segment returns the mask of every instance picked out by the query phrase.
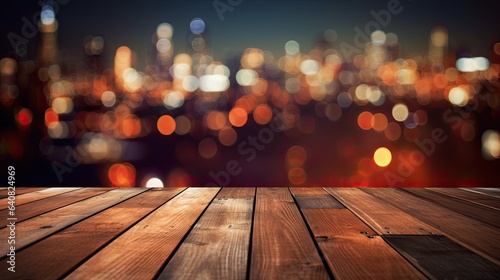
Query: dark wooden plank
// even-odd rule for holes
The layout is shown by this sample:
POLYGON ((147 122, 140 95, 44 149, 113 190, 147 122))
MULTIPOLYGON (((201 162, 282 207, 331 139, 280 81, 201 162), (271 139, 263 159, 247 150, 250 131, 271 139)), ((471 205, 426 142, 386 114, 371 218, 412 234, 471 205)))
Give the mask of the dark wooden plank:
POLYGON ((383 189, 376 188, 372 189, 365 189, 363 190, 380 199, 389 205, 391 205, 439 229, 441 233, 438 234, 444 234, 453 240, 496 263, 500 266, 500 244, 497 239, 500 234, 499 229, 473 219, 413 195, 405 191, 398 189, 383 189))
MULTIPOLYGON (((180 247, 161 274, 159 279, 245 279, 247 271, 248 255, 253 209, 253 198, 216 198, 209 206, 203 215, 184 241, 180 247)), ((238 197, 242 193, 235 193, 238 197)))
POLYGON ((66 279, 152 279, 161 269, 163 265, 195 222, 218 192, 220 188, 189 188, 154 211, 117 238, 70 274, 66 279))
POLYGON ((321 188, 290 188, 290 189, 300 208, 305 209, 307 208, 312 209, 320 209, 324 208, 341 209, 346 207, 342 204, 323 189, 321 188))
MULTIPOLYGON (((138 221, 150 213, 184 189, 180 188, 166 188, 164 189, 152 189, 129 199, 103 211, 89 218, 59 232, 21 251, 16 254, 16 265, 20 269, 14 274, 10 274, 8 279, 60 279, 86 259, 138 221)), ((7 262, 0 262, 0 271, 7 271, 7 262)))
POLYGON ((397 250, 408 258, 414 265, 422 270, 430 279, 497 279, 500 275, 500 266, 495 264, 454 242, 445 236, 439 235, 421 236, 384 236, 383 238, 397 250))
POLYGON ((331 194, 373 229, 380 235, 385 234, 428 234, 429 232, 440 233, 437 229, 384 202, 359 189, 349 188, 328 188, 327 191, 331 194))
MULTIPOLYGON (((19 195, 31 192, 39 191, 47 188, 28 187, 16 187, 15 190, 16 195, 19 195)), ((4 188, 0 189, 0 198, 4 198, 8 196, 8 188, 4 188)))
POLYGON ((250 274, 250 279, 329 279, 328 272, 324 266, 310 234, 287 188, 257 188, 256 204, 255 208, 251 255, 250 274))
POLYGON ((488 207, 500 211, 500 197, 494 197, 481 193, 468 191, 464 189, 452 188, 428 188, 432 191, 441 193, 449 196, 467 201, 484 207, 488 207))
MULTIPOLYGON (((78 188, 49 188, 37 191, 25 193, 20 195, 16 195, 15 204, 17 206, 35 201, 50 197, 77 190, 78 188)), ((8 198, 0 199, 0 210, 7 209, 8 207, 8 198)))
POLYGON ((225 187, 218 193, 217 198, 254 198, 255 196, 255 188, 251 187, 225 187))
POLYGON ((488 224, 495 227, 500 227, 500 213, 496 210, 489 207, 486 207, 463 200, 459 198, 455 198, 441 193, 425 189, 416 189, 404 189, 408 192, 412 193, 412 194, 446 208, 474 219, 488 224))
MULTIPOLYGON (((19 250, 66 227, 84 219, 98 212, 138 194, 146 190, 145 189, 132 188, 128 189, 117 189, 105 193, 55 210, 24 221, 16 224, 16 249, 19 250)), ((0 255, 5 256, 7 253, 7 243, 0 243, 0 255)), ((9 228, 0 229, 0 236, 7 236, 9 228)))
MULTIPOLYGON (((103 193, 112 189, 113 188, 83 188, 72 192, 70 192, 25 204, 16 207, 15 213, 17 218, 16 223, 56 209, 103 193)), ((4 220, 7 218, 9 210, 5 209, 0 211, 0 219, 4 220)), ((1 229, 7 225, 0 225, 1 229)))
POLYGON ((354 215, 349 209, 301 209, 308 224, 311 229, 324 256, 336 279, 426 279, 421 273, 392 248, 379 236, 371 229, 354 215))

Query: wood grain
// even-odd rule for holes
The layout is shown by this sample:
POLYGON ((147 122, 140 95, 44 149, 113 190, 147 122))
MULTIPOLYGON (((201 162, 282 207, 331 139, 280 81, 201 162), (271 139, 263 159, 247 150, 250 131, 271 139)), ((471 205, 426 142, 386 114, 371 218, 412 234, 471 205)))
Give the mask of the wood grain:
MULTIPOLYGON (((16 262, 19 269, 16 274, 10 274, 11 278, 2 279, 60 279, 93 254, 145 216, 183 190, 182 188, 166 188, 161 190, 152 189, 122 202, 51 236, 21 251, 16 254, 16 262)), ((0 262, 0 271, 7 271, 7 262, 0 262)))
POLYGON ((450 188, 430 188, 430 190, 437 192, 456 198, 476 204, 482 206, 494 209, 500 211, 500 197, 494 197, 481 193, 468 191, 464 189, 450 188))
POLYGON ((417 197, 405 191, 396 189, 365 189, 365 191, 391 205, 435 227, 440 229, 440 234, 444 234, 453 240, 496 263, 500 266, 500 244, 497 240, 500 233, 498 229, 440 206, 433 203, 417 197))
MULTIPOLYGON (((66 227, 84 219, 98 212, 145 191, 145 189, 117 189, 105 193, 55 210, 16 224, 16 249, 19 250, 25 247, 66 227)), ((7 252, 7 243, 0 243, 0 255, 4 256, 7 252)), ((0 230, 0 236, 7 236, 9 228, 4 228, 0 230)))
POLYGON ((426 279, 421 273, 392 248, 379 236, 371 229, 347 209, 301 209, 307 221, 326 260, 334 275, 335 279, 426 279))
POLYGON ((156 275, 198 218, 218 192, 220 188, 189 188, 157 209, 152 213, 128 230, 66 277, 68 279, 152 279, 156 275))
MULTIPOLYGON (((46 198, 77 190, 78 188, 47 188, 38 191, 30 192, 18 195, 16 195, 15 203, 16 207, 20 205, 28 203, 46 198)), ((0 210, 7 209, 8 207, 8 198, 2 198, 0 201, 0 210)))
POLYGON ((251 187, 225 187, 218 193, 217 198, 223 199, 221 198, 254 198, 255 196, 255 188, 251 187))
POLYGON ((436 235, 424 236, 383 236, 385 240, 404 255, 408 256, 414 265, 424 271, 429 278, 434 279, 497 279, 500 274, 500 266, 493 263, 456 243, 444 236, 436 235))
POLYGON ((250 279, 329 279, 328 274, 316 249, 312 238, 288 190, 284 188, 257 188, 256 204, 255 208, 251 255, 250 279))
MULTIPOLYGON (((19 195, 31 192, 39 191, 47 188, 23 187, 16 187, 15 190, 16 195, 19 195)), ((4 198, 8 196, 8 188, 6 187, 1 189, 0 190, 0 198, 4 198)))
POLYGON ((211 204, 187 237, 161 274, 159 279, 245 279, 247 270, 249 243, 253 211, 253 198, 217 198, 211 204))
POLYGON ((414 195, 456 212, 488 224, 495 227, 500 227, 500 212, 495 209, 488 207, 483 206, 463 200, 459 198, 452 197, 445 194, 440 193, 425 189, 404 189, 408 192, 414 195))
POLYGON ((326 190, 330 193, 368 225, 376 231, 378 235, 387 234, 427 234, 430 232, 439 233, 437 229, 384 202, 359 189, 349 188, 330 188, 326 190))
POLYGON ((493 197, 500 198, 500 188, 460 188, 467 191, 475 192, 491 196, 493 197))
MULTIPOLYGON (((111 190, 111 188, 90 188, 86 187, 86 188, 79 189, 73 192, 63 193, 63 194, 39 200, 26 204, 21 205, 16 207, 15 214, 16 212, 17 223, 22 221, 36 216, 82 200, 98 195, 111 190)), ((9 210, 5 209, 0 211, 0 219, 4 220, 7 218, 9 210)), ((7 225, 0 225, 1 229, 7 225)))

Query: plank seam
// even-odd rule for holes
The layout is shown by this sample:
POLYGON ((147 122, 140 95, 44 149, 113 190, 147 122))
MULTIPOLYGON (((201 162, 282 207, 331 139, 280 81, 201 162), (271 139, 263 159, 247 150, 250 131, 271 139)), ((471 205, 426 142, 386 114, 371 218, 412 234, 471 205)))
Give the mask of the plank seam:
POLYGON ((252 215, 250 229, 250 234, 248 247, 247 264, 245 279, 248 280, 250 279, 250 275, 251 271, 250 272, 251 264, 252 249, 253 241, 253 235, 255 218, 256 200, 257 188, 254 188, 254 192, 252 210, 252 215))

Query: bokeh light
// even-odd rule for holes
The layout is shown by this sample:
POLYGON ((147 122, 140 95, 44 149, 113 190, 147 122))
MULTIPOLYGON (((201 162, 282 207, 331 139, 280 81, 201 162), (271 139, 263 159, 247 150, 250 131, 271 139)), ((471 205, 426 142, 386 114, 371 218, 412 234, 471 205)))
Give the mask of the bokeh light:
POLYGON ((169 115, 164 115, 160 117, 157 122, 157 128, 160 133, 164 135, 170 135, 175 131, 176 127, 176 121, 169 115))
POLYGON ((374 152, 373 159, 376 164, 381 167, 385 167, 389 165, 392 160, 392 155, 389 149, 388 149, 384 147, 380 147, 374 152))

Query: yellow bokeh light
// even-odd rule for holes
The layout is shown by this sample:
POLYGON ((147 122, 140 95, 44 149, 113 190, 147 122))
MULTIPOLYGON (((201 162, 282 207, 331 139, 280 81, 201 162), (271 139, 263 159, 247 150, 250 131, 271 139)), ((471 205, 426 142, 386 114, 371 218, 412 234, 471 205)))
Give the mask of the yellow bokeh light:
POLYGON ((400 103, 393 105, 392 114, 393 118, 397 121, 402 122, 406 120, 409 114, 409 112, 408 108, 405 104, 401 103, 400 103))
POLYGON ((468 102, 468 96, 467 92, 464 88, 460 87, 455 87, 451 89, 448 96, 450 102, 454 105, 460 106, 461 107, 465 106, 468 102))
POLYGON ((389 149, 388 149, 384 147, 380 147, 374 152, 373 159, 376 164, 381 167, 385 167, 389 165, 392 160, 392 155, 389 149))

